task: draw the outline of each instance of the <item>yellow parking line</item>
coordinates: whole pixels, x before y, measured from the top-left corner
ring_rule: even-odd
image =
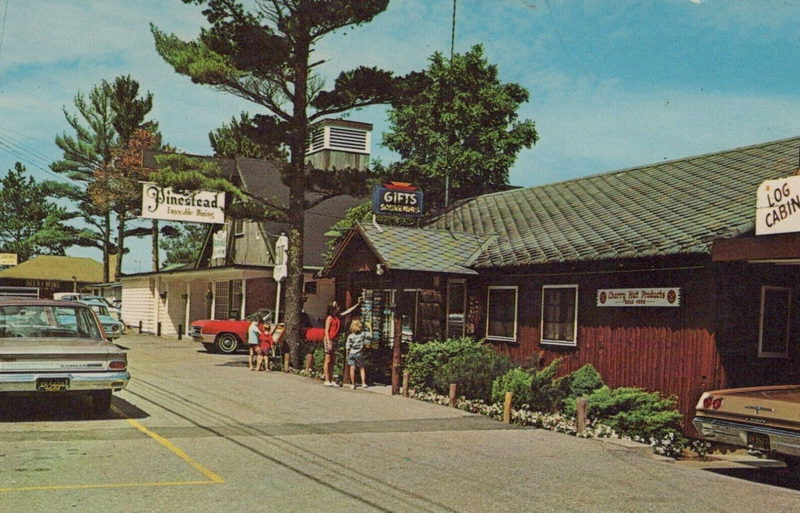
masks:
[[[165,438],[150,430],[135,420],[127,418],[128,423],[140,431],[158,442],[185,461],[189,465],[207,477],[210,481],[178,481],[131,483],[88,484],[82,485],[62,485],[32,486],[0,488],[0,493],[26,491],[62,490],[71,489],[114,488],[148,487],[159,486],[174,486],[216,484],[225,482],[222,478],[193,459]],[[112,406],[113,411],[124,417],[123,412]]]
[[[182,459],[188,464],[200,472],[215,483],[221,483],[225,481],[222,478],[213,472],[191,458],[183,451],[170,442],[170,441],[147,428],[133,419],[126,419],[131,425],[141,432],[149,436],[161,444]]]
[[[73,489],[112,488],[167,486],[194,485],[209,484],[214,484],[209,481],[177,481],[174,482],[117,483],[101,484],[71,485],[58,485],[0,488],[0,493],[10,492],[27,491],[60,490]]]

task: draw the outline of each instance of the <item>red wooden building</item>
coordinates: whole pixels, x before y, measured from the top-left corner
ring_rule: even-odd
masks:
[[[393,311],[403,314],[405,339],[422,339],[465,334],[486,339],[521,363],[537,360],[544,364],[562,356],[562,373],[593,363],[609,386],[635,386],[676,396],[688,421],[700,392],[709,388],[797,382],[800,378],[800,303],[800,234],[754,236],[756,193],[760,183],[797,173],[800,137],[539,186],[495,193],[465,200],[418,228],[359,225],[345,237],[324,273],[336,277],[339,299],[346,301],[359,294],[367,298],[365,311],[373,330],[390,337]]]

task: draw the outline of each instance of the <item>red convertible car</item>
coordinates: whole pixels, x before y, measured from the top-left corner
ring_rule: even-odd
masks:
[[[251,320],[259,316],[268,321],[274,320],[272,310],[262,309],[249,316],[244,320],[196,320],[191,323],[189,333],[196,342],[202,343],[205,349],[210,352],[216,352],[228,354],[233,353],[247,346],[248,330]],[[307,328],[305,335],[306,340],[320,342],[322,338],[322,328]],[[277,332],[273,337],[278,341],[283,329],[283,323],[279,323]]]
[[[205,349],[210,352],[217,352],[229,354],[247,346],[247,332],[253,318],[259,316],[268,321],[272,321],[272,312],[268,310],[260,310],[242,320],[196,320],[191,323],[189,333],[196,342],[202,343]]]

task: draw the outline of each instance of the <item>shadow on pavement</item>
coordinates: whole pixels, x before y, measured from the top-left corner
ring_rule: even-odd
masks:
[[[796,469],[769,467],[754,467],[752,468],[734,468],[712,469],[706,469],[707,471],[739,479],[747,480],[752,482],[771,485],[800,491],[800,470]]]
[[[17,396],[0,399],[0,422],[36,422],[104,420],[126,418],[138,419],[149,417],[149,414],[115,395],[112,399],[112,407],[109,411],[102,414],[92,413],[90,401],[87,397],[75,396],[46,397],[28,396]]]

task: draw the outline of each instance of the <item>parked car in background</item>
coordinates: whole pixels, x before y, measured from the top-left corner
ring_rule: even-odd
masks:
[[[59,292],[53,294],[53,299],[57,300],[72,301],[80,300],[83,294],[75,292]]]
[[[253,319],[260,317],[266,321],[273,322],[273,311],[266,309],[260,309],[243,320],[196,320],[191,323],[189,333],[195,341],[201,343],[208,352],[232,353],[247,346],[247,331]]]
[[[113,315],[113,313],[120,310],[121,303],[119,300],[108,298],[110,297],[95,295],[83,295],[81,299],[85,300],[94,301],[99,301],[105,303]]]
[[[82,294],[78,294],[77,298],[70,300],[76,300],[99,303],[104,304],[107,308],[111,316],[118,320],[122,321],[121,314],[121,310],[120,305],[116,305],[112,303],[110,299],[103,296],[92,295]]]
[[[112,393],[126,387],[130,379],[125,352],[110,342],[103,334],[102,329],[90,307],[81,303],[50,300],[21,299],[0,301],[0,395],[46,396],[79,395],[89,397],[92,412],[103,415],[110,408]]]
[[[88,306],[93,310],[98,317],[106,337],[113,340],[121,336],[125,330],[125,326],[123,323],[111,316],[105,303],[101,303],[96,301],[82,300],[77,301]]]
[[[716,390],[703,393],[696,406],[696,415],[692,422],[702,439],[747,448],[751,454],[764,455],[776,455],[785,461],[789,466],[797,466],[800,461],[800,384],[787,386],[771,386]]]

